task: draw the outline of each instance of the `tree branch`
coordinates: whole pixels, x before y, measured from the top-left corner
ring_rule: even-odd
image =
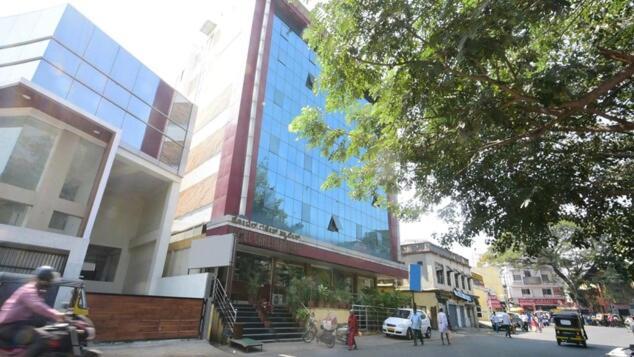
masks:
[[[628,64],[630,64],[634,63],[634,55],[625,52],[607,49],[605,48],[599,47],[598,49],[601,54],[608,58]]]
[[[561,108],[565,108],[569,115],[580,110],[599,99],[600,97],[616,87],[621,83],[631,78],[634,74],[634,62],[618,72],[612,77],[606,80],[598,86],[577,100],[571,101],[559,106]]]

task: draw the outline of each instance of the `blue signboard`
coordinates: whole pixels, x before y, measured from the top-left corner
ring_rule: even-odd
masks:
[[[409,279],[410,291],[413,291],[418,292],[422,291],[421,280],[421,269],[423,267],[419,264],[410,264],[409,267]]]

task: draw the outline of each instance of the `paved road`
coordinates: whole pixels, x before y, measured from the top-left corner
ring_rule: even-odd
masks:
[[[362,336],[358,338],[360,350],[349,352],[345,346],[338,344],[332,349],[316,343],[306,344],[302,342],[265,344],[263,352],[250,352],[248,356],[269,357],[294,357],[345,356],[349,357],[360,356],[376,357],[391,356],[441,356],[482,357],[535,357],[559,356],[568,357],[602,356],[613,348],[634,343],[634,335],[623,328],[590,327],[586,328],[589,336],[587,349],[571,345],[556,346],[553,328],[545,328],[543,334],[531,332],[516,335],[511,339],[505,338],[503,333],[497,334],[486,329],[466,331],[452,334],[452,344],[443,346],[436,332],[431,340],[427,339],[424,346],[414,347],[411,341],[381,336]],[[248,355],[240,351],[224,346],[217,349],[201,341],[168,341],[126,345],[104,346],[100,347],[107,356],[223,356]]]

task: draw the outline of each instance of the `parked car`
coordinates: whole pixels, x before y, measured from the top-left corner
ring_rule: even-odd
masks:
[[[382,332],[387,336],[403,336],[409,339],[413,338],[413,332],[411,328],[411,320],[413,309],[407,308],[396,309],[396,312],[385,320],[382,327]],[[425,337],[430,338],[431,336],[431,324],[429,318],[424,311],[418,310],[421,315],[422,322],[421,329]]]
[[[522,330],[524,323],[519,315],[515,313],[508,313],[511,321],[511,324],[515,327],[516,331]]]

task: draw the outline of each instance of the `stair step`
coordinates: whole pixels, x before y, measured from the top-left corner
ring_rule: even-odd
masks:
[[[304,328],[296,327],[276,327],[272,328],[276,333],[281,332],[302,332],[302,334],[305,330]]]

